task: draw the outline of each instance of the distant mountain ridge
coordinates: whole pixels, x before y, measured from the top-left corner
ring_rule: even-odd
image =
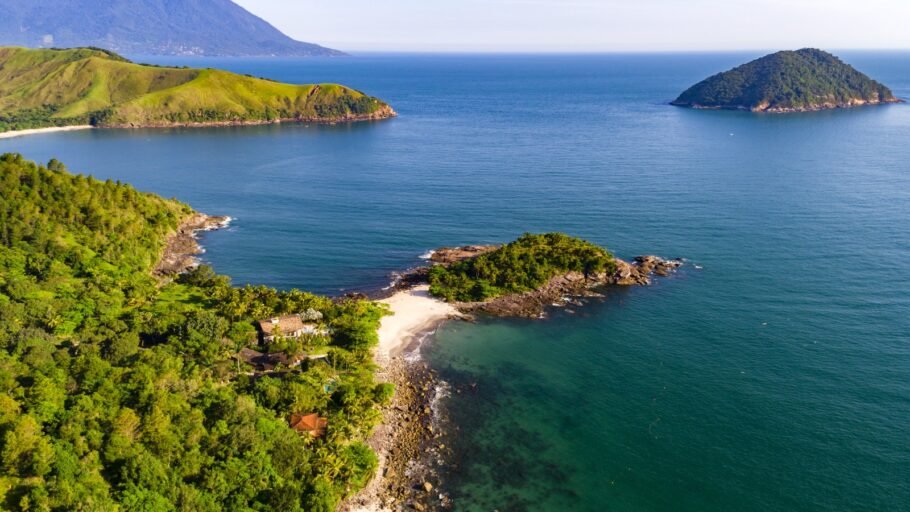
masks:
[[[293,40],[268,23],[229,0],[0,0],[0,45],[16,45],[30,47],[78,47],[93,46],[131,55],[270,56],[339,56],[345,53],[313,44]]]
[[[817,49],[806,48],[801,50],[777,52],[708,78],[685,91],[674,101],[673,105],[696,108],[735,109],[776,113],[810,111],[900,102],[889,88],[870,78],[831,54]]]

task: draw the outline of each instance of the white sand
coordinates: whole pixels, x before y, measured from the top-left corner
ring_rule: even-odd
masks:
[[[421,285],[408,290],[399,292],[392,296],[379,302],[389,305],[393,315],[384,317],[378,331],[380,342],[376,354],[381,357],[393,357],[399,355],[408,345],[413,340],[433,330],[442,322],[451,318],[460,318],[460,314],[454,307],[443,301],[429,296],[429,285]]]
[[[30,129],[4,132],[0,133],[0,139],[10,138],[37,134],[69,131],[91,129],[94,127],[90,125],[79,125],[77,126],[53,127],[46,128]]]

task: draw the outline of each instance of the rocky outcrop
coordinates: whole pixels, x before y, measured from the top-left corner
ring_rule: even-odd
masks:
[[[460,261],[476,257],[486,253],[491,252],[503,246],[499,245],[470,245],[468,246],[449,248],[441,248],[434,251],[429,259],[434,263],[448,265]]]
[[[467,303],[460,303],[455,306],[465,314],[482,313],[496,316],[533,318],[540,317],[549,306],[563,306],[580,298],[601,296],[597,288],[611,285],[620,286],[646,286],[651,284],[651,275],[668,276],[683,264],[682,259],[668,260],[650,255],[637,257],[630,263],[616,258],[616,272],[587,276],[578,272],[572,272],[552,278],[548,283],[536,290],[524,293],[501,296],[485,302]]]
[[[646,286],[651,284],[651,275],[654,274],[664,277],[668,276],[674,271],[684,264],[681,259],[667,260],[656,256],[650,255],[648,256],[639,256],[634,259],[632,263],[625,262],[624,260],[616,259],[617,270],[611,275],[604,277],[604,284],[610,284],[622,286]]]
[[[216,216],[210,216],[200,213],[195,213],[181,223],[176,232],[168,238],[162,256],[153,271],[153,275],[160,278],[177,275],[195,268],[198,264],[198,257],[203,251],[197,240],[197,233],[204,231],[209,231],[226,227],[231,221],[230,217]]]

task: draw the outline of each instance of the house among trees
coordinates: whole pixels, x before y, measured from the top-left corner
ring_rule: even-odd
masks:
[[[305,321],[301,315],[288,315],[290,316],[277,317],[265,320],[259,320],[258,326],[262,334],[264,342],[269,343],[273,341],[277,338],[299,338],[305,335],[323,335],[328,334],[326,330],[320,327],[316,321]],[[307,318],[314,318],[308,311]]]
[[[326,431],[328,422],[327,418],[321,417],[315,412],[310,414],[291,414],[289,421],[290,427],[299,433],[309,435],[314,438],[322,437]]]

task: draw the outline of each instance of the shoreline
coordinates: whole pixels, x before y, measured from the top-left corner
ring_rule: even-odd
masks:
[[[667,260],[654,256],[639,256],[630,263],[617,258],[616,272],[589,279],[577,272],[556,276],[540,289],[525,293],[507,295],[481,303],[449,303],[430,295],[426,267],[418,267],[402,274],[374,301],[388,306],[393,315],[384,317],[378,331],[379,343],[374,352],[374,358],[379,368],[376,377],[378,381],[392,383],[396,391],[391,403],[382,410],[382,419],[367,442],[379,459],[376,473],[362,490],[343,501],[338,510],[342,512],[391,512],[404,509],[423,511],[452,509],[453,502],[447,493],[440,470],[451,457],[451,448],[446,448],[447,417],[438,402],[448,394],[450,388],[419,355],[420,347],[437,332],[439,326],[451,319],[472,320],[475,313],[503,317],[543,318],[546,308],[580,304],[579,298],[603,296],[591,289],[600,286],[630,286],[651,284],[651,275],[667,276],[683,265],[682,260]],[[499,246],[468,246],[459,248],[443,248],[428,254],[433,264],[448,264],[494,250]]]
[[[839,110],[847,110],[860,108],[893,105],[907,103],[903,99],[895,97],[893,100],[871,101],[838,104],[832,103],[819,104],[806,107],[777,107],[763,108],[751,107],[744,105],[723,105],[711,106],[694,103],[682,103],[672,102],[668,105],[695,110],[736,111],[748,112],[756,114],[792,114],[821,112]]]
[[[7,139],[32,135],[51,133],[84,130],[94,129],[97,127],[90,125],[77,125],[73,126],[51,127],[19,130],[0,132],[0,139]]]
[[[379,345],[376,350],[376,358],[385,360],[400,356],[411,349],[415,342],[433,332],[444,322],[451,319],[465,319],[466,317],[454,306],[429,295],[429,284],[421,284],[397,292],[386,298],[376,301],[388,305],[392,315],[383,318],[378,332],[379,338]]]
[[[180,128],[202,128],[259,126],[283,124],[304,124],[335,125],[339,124],[381,121],[398,117],[397,113],[389,106],[370,114],[349,115],[332,118],[286,118],[271,120],[215,121],[209,122],[161,123],[96,125],[81,125],[38,128],[0,132],[0,139],[6,139],[40,134],[94,129],[105,130],[159,129]]]
[[[148,123],[134,124],[130,123],[120,124],[103,124],[95,127],[99,129],[153,129],[231,127],[257,126],[287,124],[307,124],[332,125],[346,123],[355,123],[388,120],[399,116],[390,106],[369,114],[351,114],[330,118],[311,117],[291,118],[281,118],[270,120],[243,120],[198,122]]]
[[[364,489],[344,501],[338,510],[342,512],[390,512],[407,507],[414,510],[432,510],[450,506],[448,495],[439,491],[438,479],[429,459],[445,449],[439,441],[442,436],[434,413],[437,401],[444,392],[445,387],[428,364],[413,356],[425,340],[433,336],[441,325],[450,320],[469,319],[453,306],[429,295],[429,285],[423,284],[400,290],[376,302],[388,305],[392,315],[383,318],[379,331],[380,342],[374,353],[374,358],[380,369],[376,375],[378,381],[394,384],[396,391],[392,401],[382,412],[382,420],[367,442],[376,453],[379,460],[377,471]]]
[[[197,212],[192,214],[179,224],[175,232],[169,236],[161,255],[152,272],[153,276],[162,279],[174,276],[191,270],[199,265],[198,255],[203,254],[204,250],[198,240],[198,233],[208,231],[227,228],[234,219],[227,216],[210,216],[206,214]]]

